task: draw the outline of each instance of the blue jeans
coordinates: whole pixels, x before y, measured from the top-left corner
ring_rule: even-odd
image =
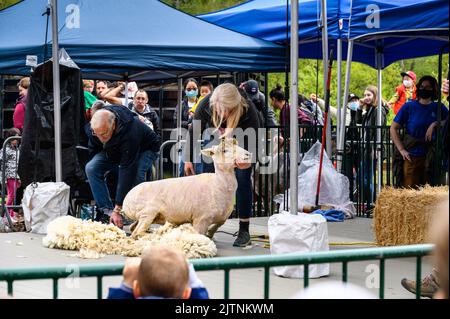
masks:
[[[252,185],[251,181],[252,167],[249,168],[243,170],[239,169],[235,169],[235,174],[237,179],[238,187],[236,193],[236,210],[238,214],[239,218],[244,219],[252,217],[252,208],[253,196]]]
[[[106,158],[106,154],[102,151],[94,156],[87,164],[85,169],[86,173],[91,189],[94,199],[99,210],[101,211],[105,209],[113,209],[114,207],[109,192],[105,178],[106,173],[110,171],[118,169],[118,165],[111,162]]]
[[[106,181],[105,176],[110,171],[118,170],[119,165],[108,160],[104,151],[102,151],[94,156],[87,164],[85,169],[86,173],[96,205],[100,211],[107,209],[111,210],[114,208]],[[149,167],[144,165],[148,163],[147,160],[152,157],[148,152],[141,152],[138,162],[139,162],[138,172],[136,172],[136,182],[138,179],[138,173],[142,163],[142,167]],[[143,176],[145,177],[145,170]]]
[[[140,156],[138,164],[138,169],[136,178],[135,185],[137,185],[143,182],[152,180],[151,179],[152,173],[152,168],[153,162],[157,160],[159,154],[149,150],[148,150],[141,153]]]
[[[371,158],[366,158],[363,160],[365,164],[360,163],[362,167],[364,164],[364,169],[363,170],[361,166],[361,171],[363,172],[363,186],[364,184],[363,201],[366,203],[373,203],[374,185],[374,179],[373,181],[374,173],[374,167],[376,166],[376,162]]]

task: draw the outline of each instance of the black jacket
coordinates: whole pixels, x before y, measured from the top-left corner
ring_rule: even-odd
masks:
[[[187,129],[188,129],[188,125],[191,123],[191,119],[189,117],[189,113],[190,107],[189,107],[187,99],[184,99],[182,102],[182,106],[181,123],[181,127]],[[177,104],[174,114],[173,119],[175,129],[177,126],[177,120],[178,106]]]
[[[197,107],[192,120],[199,120],[201,124],[201,135],[205,129],[213,127],[212,120],[212,110],[210,106],[210,101],[211,93],[202,99]],[[257,132],[258,128],[262,127],[262,123],[260,123],[258,112],[254,104],[248,99],[247,100],[248,108],[246,113],[242,116],[238,123],[237,127],[245,131],[248,128],[253,128]],[[193,130],[193,126],[190,126],[189,132],[186,145],[190,145],[192,150],[193,145],[192,142]],[[248,147],[249,148],[247,139],[244,145],[239,145],[248,151]],[[201,136],[198,136],[196,138],[200,140]],[[192,153],[190,159],[192,162]]]
[[[160,136],[138,119],[137,115],[125,107],[117,105],[109,105],[104,108],[114,113],[116,117],[116,128],[111,138],[104,146],[95,135],[94,137],[90,129],[86,130],[89,137],[89,148],[93,155],[102,151],[106,152],[106,156],[111,162],[119,165],[118,182],[116,196],[116,203],[122,205],[123,199],[133,186],[137,172],[137,166],[140,153],[147,150],[158,152],[161,140]]]
[[[365,144],[366,142],[365,153],[368,154],[372,153],[376,149],[375,144],[371,144],[377,141],[377,107],[371,107],[363,117],[362,121],[363,133],[362,139]],[[387,105],[383,104],[382,108],[381,125],[384,126],[386,125],[387,117],[389,110]],[[382,130],[382,134],[381,139],[383,142],[385,134],[385,130]]]
[[[144,111],[141,113],[137,111],[134,107],[134,104],[130,104],[129,107],[130,110],[144,117],[149,120],[152,124],[153,126],[153,130],[159,135],[161,135],[159,124],[159,117],[157,113],[151,106],[147,104],[145,107]]]

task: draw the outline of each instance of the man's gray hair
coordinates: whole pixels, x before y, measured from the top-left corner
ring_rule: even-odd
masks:
[[[113,125],[115,120],[115,114],[112,112],[108,110],[104,109],[98,109],[93,115],[91,121],[91,128],[95,129],[94,128],[102,126],[106,124],[111,129]]]

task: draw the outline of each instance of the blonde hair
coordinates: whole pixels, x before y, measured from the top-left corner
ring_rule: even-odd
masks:
[[[373,102],[372,100],[371,106],[376,107],[378,106],[378,88],[376,86],[370,85],[364,90],[367,91],[368,91],[372,93],[374,97],[373,98]]]
[[[82,81],[83,83],[83,88],[93,88],[94,86],[94,81],[92,80],[84,80]]]
[[[30,77],[24,77],[18,82],[17,87],[21,87],[25,89],[28,89],[30,84]]]
[[[188,286],[189,280],[189,267],[183,251],[161,245],[148,248],[144,253],[140,265],[137,278],[141,296],[152,296],[166,298],[182,298],[185,290]]]
[[[236,86],[230,83],[225,83],[220,85],[214,90],[210,100],[210,104],[212,108],[212,122],[217,130],[223,123],[226,119],[227,128],[226,133],[222,135],[222,137],[232,132],[232,130],[236,128],[241,118],[248,108],[248,105],[245,99],[239,92]],[[225,111],[228,111],[228,115],[225,120],[224,116]]]

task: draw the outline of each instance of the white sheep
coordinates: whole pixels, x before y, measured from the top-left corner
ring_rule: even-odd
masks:
[[[174,178],[142,183],[133,188],[124,199],[122,211],[130,219],[136,221],[132,227],[133,231],[132,235],[135,239],[147,231],[152,223],[163,224],[167,221],[176,225],[187,223],[191,223],[196,231],[200,234],[207,234],[211,239],[215,232],[228,218],[233,210],[233,200],[237,187],[237,182],[234,170],[237,162],[245,163],[251,161],[251,153],[238,146],[235,139],[223,139],[219,145],[203,150],[201,154],[212,157],[216,173],[207,173],[186,177]]]

